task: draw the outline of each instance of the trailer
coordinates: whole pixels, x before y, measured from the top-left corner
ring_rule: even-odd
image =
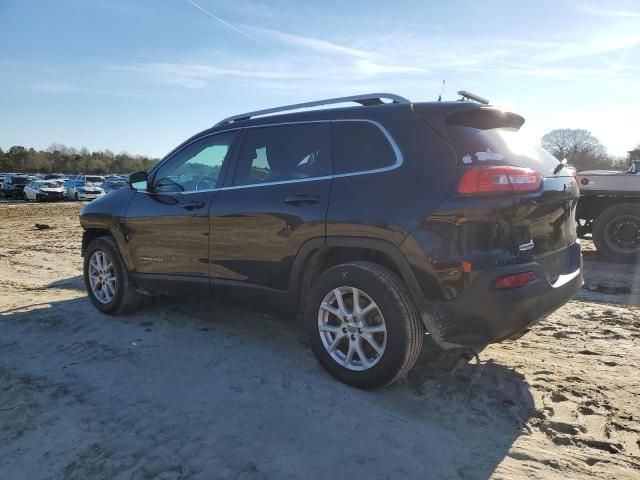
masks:
[[[582,194],[576,209],[578,236],[583,239],[587,234],[591,234],[598,252],[605,258],[612,261],[633,262],[640,260],[640,158],[633,160],[636,154],[640,157],[640,150],[630,152],[632,164],[628,171],[611,171],[597,170],[580,172],[577,176]]]

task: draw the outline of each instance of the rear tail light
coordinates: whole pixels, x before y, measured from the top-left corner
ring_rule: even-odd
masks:
[[[536,273],[529,271],[531,272],[527,272],[504,276],[498,279],[495,283],[494,287],[497,289],[507,289],[518,288],[524,286],[529,283],[537,279]]]
[[[538,191],[542,180],[542,176],[533,170],[526,168],[511,166],[489,166],[485,167],[473,167],[465,171],[458,185],[458,192],[462,195],[512,193],[529,193]]]

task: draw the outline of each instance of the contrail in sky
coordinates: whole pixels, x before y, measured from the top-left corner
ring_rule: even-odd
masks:
[[[198,4],[191,0],[186,0],[186,1],[206,14],[231,29],[243,36],[260,44],[262,44],[262,42],[256,38],[234,26],[211,12],[207,10]]]

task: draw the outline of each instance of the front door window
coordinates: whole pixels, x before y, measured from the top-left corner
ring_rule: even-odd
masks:
[[[234,131],[205,137],[192,143],[179,152],[159,169],[154,179],[153,190],[157,193],[181,193],[201,191],[214,189],[218,183],[223,165],[229,154],[231,146],[236,135]]]

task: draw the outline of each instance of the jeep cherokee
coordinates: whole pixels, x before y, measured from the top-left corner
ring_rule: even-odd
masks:
[[[185,141],[147,171],[130,175],[129,186],[91,202],[82,209],[84,279],[90,300],[103,313],[118,314],[135,308],[144,294],[214,297],[302,315],[307,340],[320,363],[340,381],[363,388],[387,385],[404,376],[415,363],[427,333],[440,348],[482,350],[487,344],[516,337],[569,300],[582,286],[582,261],[574,217],[579,190],[571,171],[544,150],[521,139],[522,116],[492,107],[478,97],[462,92],[462,101],[415,103],[393,94],[371,94],[312,102],[233,116]],[[336,104],[354,102],[359,106],[336,108]],[[325,105],[332,108],[302,110]]]

